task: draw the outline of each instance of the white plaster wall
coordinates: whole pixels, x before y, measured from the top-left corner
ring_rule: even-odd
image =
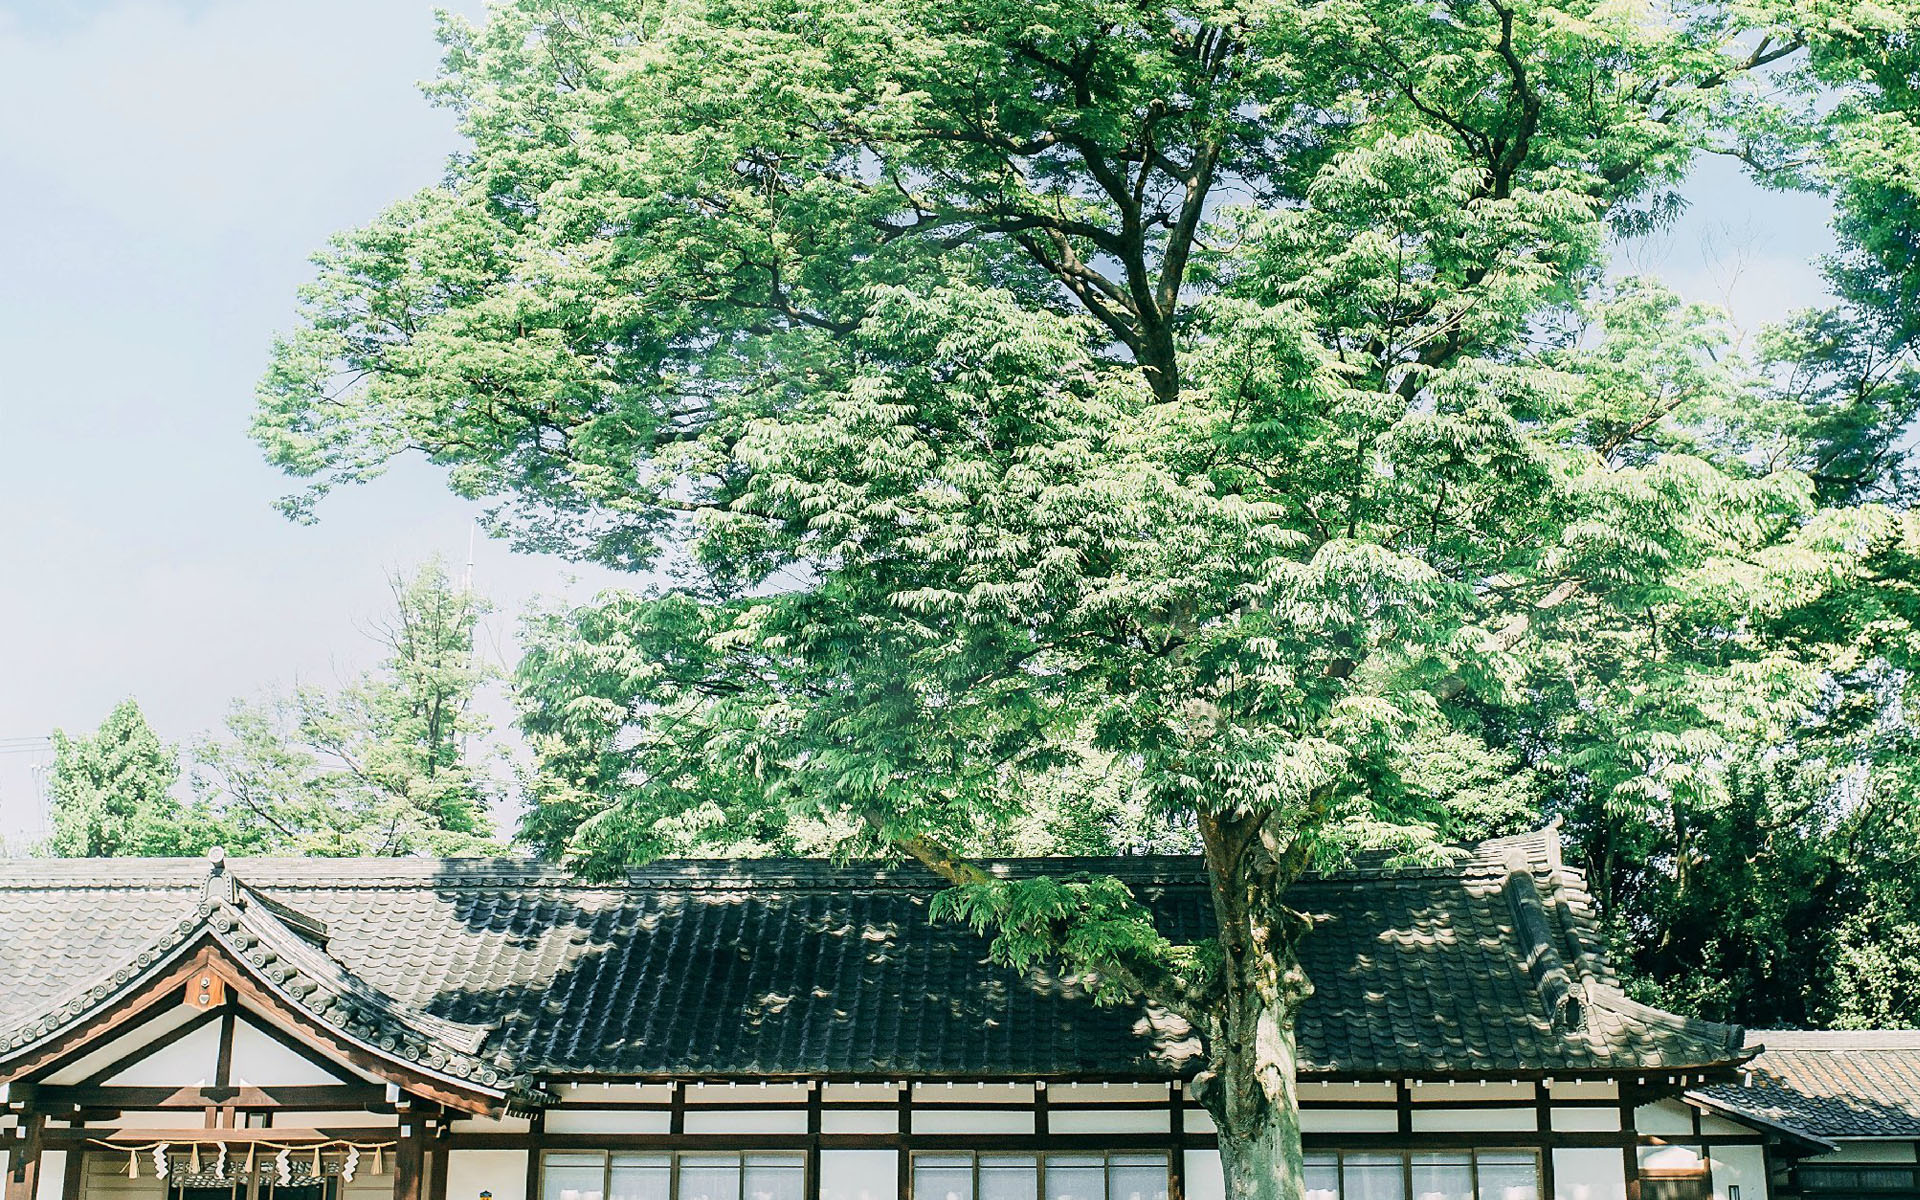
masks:
[[[1704,1113],[1700,1115],[1700,1126],[1702,1134],[1713,1135],[1754,1136],[1754,1129],[1711,1114]]]
[[[1590,1081],[1582,1080],[1554,1082],[1549,1085],[1549,1095],[1555,1100],[1587,1101],[1598,1100],[1618,1100],[1618,1085],[1611,1081]]]
[[[1724,1145],[1710,1148],[1709,1157],[1714,1200],[1730,1200],[1729,1188],[1736,1185],[1740,1190],[1740,1200],[1768,1200],[1767,1177],[1763,1147],[1756,1145]]]
[[[1680,1171],[1697,1170],[1703,1165],[1705,1156],[1700,1145],[1674,1145],[1640,1146],[1637,1150],[1637,1157],[1641,1167],[1667,1171]]]
[[[685,1116],[685,1131],[690,1134],[739,1133],[806,1133],[807,1117],[805,1110],[756,1110],[705,1112],[690,1108]]]
[[[308,1128],[361,1127],[396,1127],[400,1120],[398,1114],[388,1113],[325,1111],[304,1111],[276,1110],[273,1115],[274,1127]],[[179,1123],[179,1113],[173,1113],[176,1128]]]
[[[1011,1111],[929,1111],[916,1109],[913,1114],[913,1129],[915,1133],[946,1133],[957,1134],[980,1133],[1017,1133],[1030,1134],[1034,1132],[1034,1122],[1031,1112]]]
[[[976,1082],[972,1083],[926,1083],[914,1087],[913,1096],[916,1105],[1000,1103],[1031,1103],[1036,1090],[1030,1084],[992,1084]],[[1069,1084],[1054,1088],[1051,1094],[1057,1097],[1083,1100],[1099,1098],[1077,1093]],[[882,1098],[869,1093],[864,1099]]]
[[[1185,1200],[1226,1200],[1226,1193],[1223,1170],[1219,1154],[1216,1150],[1188,1150],[1185,1155],[1186,1183]]]
[[[447,1200],[478,1200],[480,1191],[491,1191],[495,1200],[529,1200],[525,1195],[527,1152],[519,1150],[453,1150],[448,1153],[447,1182]]]
[[[68,1151],[44,1151],[41,1155],[35,1191],[35,1200],[60,1200],[63,1193],[65,1174],[68,1164]]]
[[[1167,1133],[1171,1124],[1171,1113],[1167,1108],[1154,1110],[1089,1111],[1085,1110],[1069,1111],[1049,1110],[1049,1127],[1051,1131],[1061,1133]]]
[[[1452,1081],[1444,1083],[1416,1083],[1408,1090],[1414,1105],[1426,1103],[1439,1104],[1466,1101],[1512,1101],[1530,1104],[1535,1101],[1535,1090],[1531,1084],[1482,1081],[1464,1084]]]
[[[887,1150],[822,1150],[820,1160],[821,1182],[821,1200],[898,1200],[897,1158],[895,1152]]]
[[[643,1102],[666,1103],[671,1099],[671,1087],[663,1084],[567,1083],[554,1088],[564,1104],[575,1104],[590,1107],[597,1102]]]
[[[898,1085],[883,1083],[853,1083],[849,1084],[829,1083],[823,1089],[823,1098],[827,1103],[872,1102],[895,1102],[899,1091]]]
[[[1627,1194],[1624,1162],[1620,1150],[1612,1148],[1557,1148],[1552,1151],[1555,1171],[1554,1200],[1625,1200]]]
[[[810,1087],[805,1084],[770,1083],[745,1085],[731,1084],[696,1084],[685,1089],[689,1105],[705,1103],[743,1103],[761,1099],[784,1103],[805,1103]]]
[[[822,1132],[833,1134],[890,1134],[898,1131],[898,1114],[892,1111],[870,1110],[839,1111],[828,1109],[822,1113]]]
[[[1555,1106],[1550,1109],[1551,1128],[1556,1131],[1614,1132],[1621,1129],[1621,1114],[1617,1108],[1577,1107]]]
[[[1536,1111],[1529,1108],[1460,1109],[1423,1109],[1416,1107],[1412,1113],[1412,1129],[1417,1132],[1442,1131],[1509,1131],[1538,1129]]]
[[[1167,1100],[1168,1086],[1157,1084],[1114,1084],[1096,1083],[1076,1084],[1054,1084],[1049,1090],[1050,1096],[1056,1100],[1080,1103]]]
[[[246,1021],[236,1022],[234,1037],[233,1078],[237,1085],[268,1086],[321,1085],[339,1083],[348,1075],[328,1071],[276,1041]]]
[[[1302,1104],[1309,1104],[1317,1100],[1338,1101],[1370,1101],[1391,1104],[1397,1101],[1397,1089],[1393,1083],[1358,1083],[1312,1082],[1303,1084],[1298,1088]]]
[[[1634,1111],[1634,1124],[1637,1132],[1661,1135],[1691,1135],[1693,1131],[1693,1110],[1682,1102],[1675,1100],[1662,1100],[1652,1104],[1637,1106]]]
[[[1302,1131],[1317,1133],[1356,1132],[1392,1132],[1398,1129],[1397,1113],[1391,1109],[1325,1109],[1303,1108],[1300,1114]]]
[[[104,1082],[121,1086],[191,1086],[205,1083],[214,1076],[220,1040],[220,1023],[215,1019],[172,1044],[161,1048],[135,1062]]]
[[[642,1110],[612,1111],[571,1110],[557,1107],[546,1112],[545,1128],[553,1133],[665,1133],[670,1131],[671,1116],[670,1112]],[[702,1114],[710,1117],[724,1115],[740,1116],[749,1114]],[[804,1117],[801,1128],[804,1133]]]
[[[1216,1133],[1217,1129],[1211,1113],[1203,1107],[1196,1107],[1186,1109],[1184,1116],[1184,1130],[1190,1133]]]

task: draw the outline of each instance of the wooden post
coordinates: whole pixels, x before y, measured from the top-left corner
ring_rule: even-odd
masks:
[[[21,1112],[18,1125],[12,1132],[14,1136],[8,1146],[8,1158],[5,1176],[4,1200],[33,1200],[38,1180],[41,1145],[45,1122],[44,1114],[29,1109]]]
[[[423,1115],[417,1112],[402,1112],[398,1128],[395,1155],[394,1200],[423,1200],[423,1179],[425,1131],[422,1127]]]

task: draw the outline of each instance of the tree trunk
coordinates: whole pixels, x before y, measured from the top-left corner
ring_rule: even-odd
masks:
[[[1300,1200],[1304,1197],[1294,1029],[1295,1016],[1309,989],[1288,988],[1276,1004],[1250,996],[1247,1014],[1230,1046],[1216,1043],[1212,1057],[1218,1086],[1215,1116],[1227,1195],[1235,1200]],[[1296,967],[1285,973],[1295,982],[1304,985],[1304,977]]]

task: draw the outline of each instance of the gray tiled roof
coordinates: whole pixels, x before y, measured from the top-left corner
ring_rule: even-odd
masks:
[[[1747,1040],[1750,1048],[1764,1047],[1741,1084],[1726,1084],[1704,1089],[1705,1094],[1729,1108],[1820,1138],[1920,1138],[1920,1031],[1753,1031]]]
[[[522,1076],[1164,1078],[1198,1069],[1200,1045],[1181,1021],[1140,1007],[1095,1007],[1072,981],[1047,970],[1019,973],[992,963],[979,935],[927,916],[935,883],[920,870],[793,861],[660,863],[599,886],[532,863],[497,861],[239,860],[228,864],[240,907],[223,918],[209,909],[204,861],[0,863],[0,971],[15,984],[0,991],[0,1054],[19,1051],[90,1003],[111,1003],[114,979],[139,973],[200,922],[228,918],[266,932],[270,970],[288,972],[287,994],[321,1015],[474,1082],[505,1089]],[[1561,864],[1552,832],[1483,844],[1446,869],[1363,868],[1302,882],[1289,901],[1318,919],[1304,956],[1317,990],[1299,1026],[1303,1071],[1310,1074],[1510,1073],[1707,1068],[1736,1060],[1741,1031],[1657,1012],[1625,1000],[1603,962],[1582,877]],[[1211,909],[1196,859],[1050,860],[1047,869],[1111,872],[1129,883],[1176,939],[1205,936]],[[1031,872],[1036,863],[1009,862],[995,869]]]

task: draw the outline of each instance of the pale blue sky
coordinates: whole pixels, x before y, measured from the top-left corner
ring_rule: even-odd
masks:
[[[245,431],[269,336],[286,325],[307,255],[329,235],[435,178],[454,139],[449,116],[423,102],[414,86],[435,67],[431,3],[404,0],[0,0],[0,618],[0,837],[15,839],[36,822],[28,767],[41,756],[5,753],[12,740],[92,727],[120,697],[135,695],[163,736],[183,741],[217,725],[231,698],[302,678],[326,682],[364,666],[371,652],[360,630],[383,609],[386,573],[437,551],[464,560],[473,508],[446,493],[434,471],[418,465],[327,501],[318,527],[294,527],[269,508],[286,483],[264,464]],[[1822,203],[1760,194],[1725,165],[1707,165],[1683,224],[1622,256],[1701,300],[1727,303],[1748,328],[1821,296],[1809,260],[1827,246]],[[492,636],[504,644],[515,614],[535,592],[582,594],[608,578],[481,542],[476,581],[503,607]],[[441,5],[478,16],[480,0]]]

